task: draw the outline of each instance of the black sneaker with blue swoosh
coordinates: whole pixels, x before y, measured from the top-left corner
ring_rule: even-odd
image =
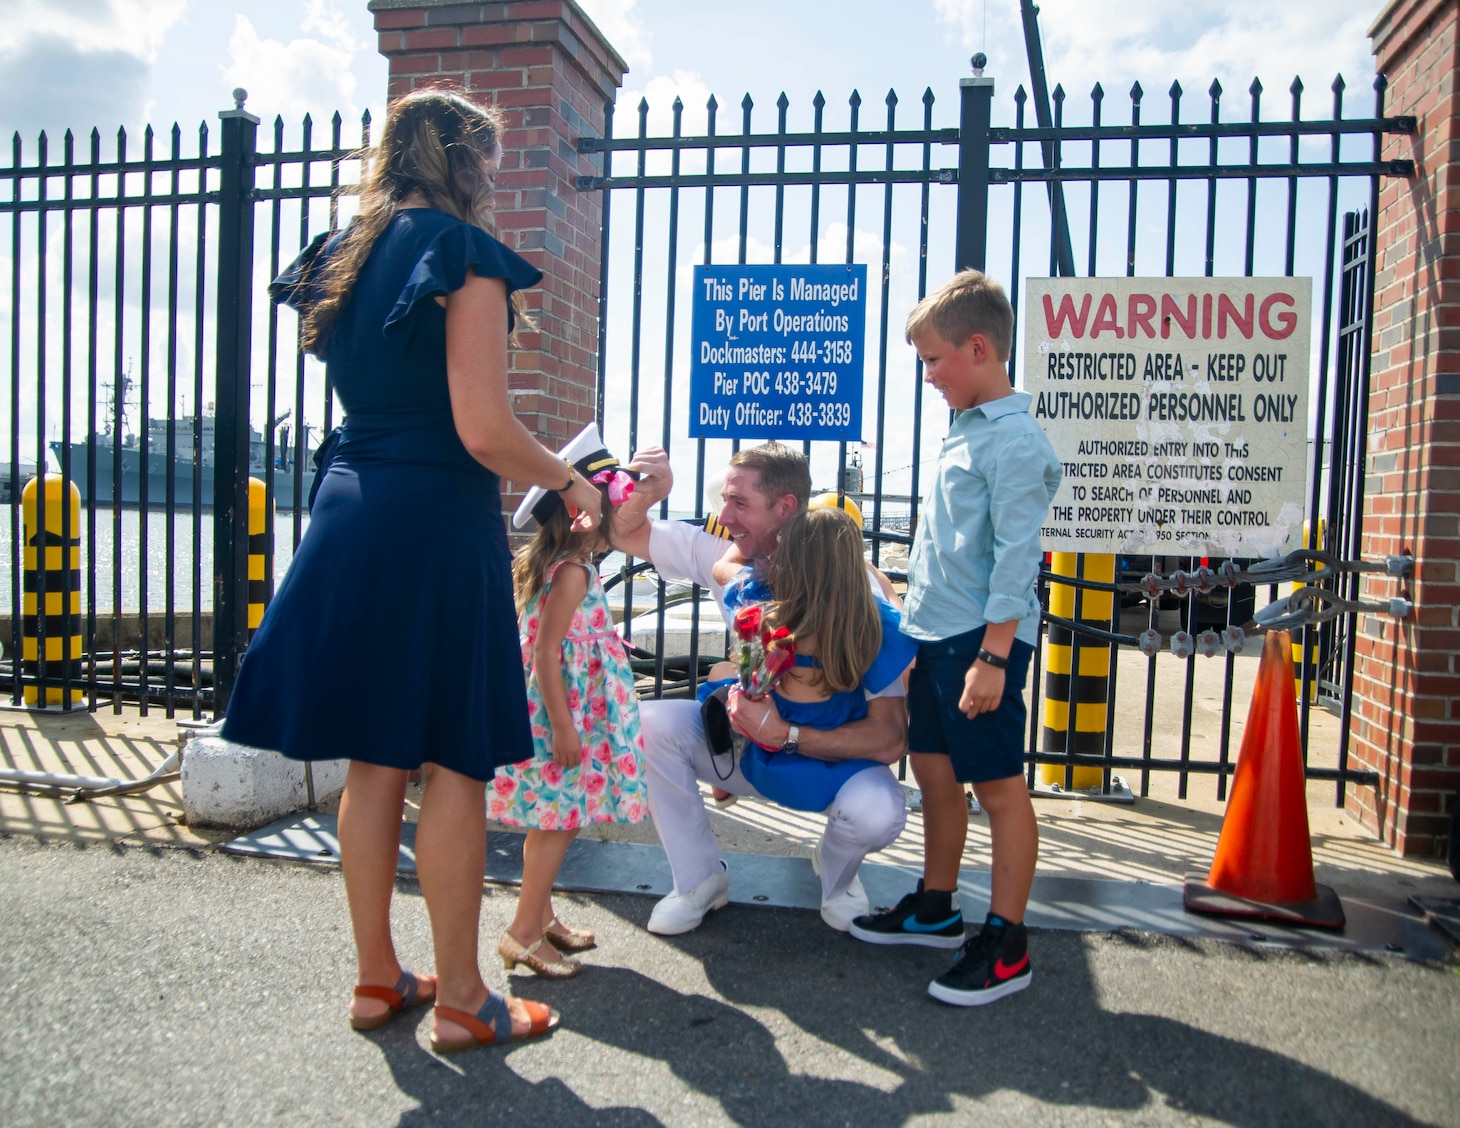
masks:
[[[907,945],[946,949],[962,947],[965,939],[963,916],[958,906],[956,892],[925,891],[920,878],[916,892],[905,895],[893,909],[881,908],[871,914],[855,917],[849,928],[850,934],[858,940],[879,945]]]

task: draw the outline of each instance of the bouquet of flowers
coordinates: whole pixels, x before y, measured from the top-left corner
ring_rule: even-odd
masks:
[[[790,631],[784,627],[771,629],[764,624],[765,610],[762,604],[750,603],[741,607],[734,616],[733,628],[740,641],[738,664],[740,688],[747,697],[756,701],[769,693],[794,664],[796,649]]]

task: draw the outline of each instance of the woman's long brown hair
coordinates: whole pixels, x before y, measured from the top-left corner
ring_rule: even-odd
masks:
[[[360,210],[326,264],[319,280],[321,296],[304,314],[300,347],[309,352],[320,354],[376,242],[403,199],[418,191],[428,206],[484,229],[488,229],[493,188],[482,168],[482,161],[499,153],[504,121],[496,107],[477,105],[456,94],[441,90],[422,90],[404,96],[390,105],[377,148],[358,154],[368,167],[360,188]]]
[[[775,599],[769,618],[772,626],[786,626],[796,639],[814,639],[816,656],[822,667],[810,678],[831,692],[845,692],[859,688],[881,645],[881,624],[863,554],[862,528],[843,510],[831,507],[801,510],[782,527],[777,547],[769,565],[767,580]]]

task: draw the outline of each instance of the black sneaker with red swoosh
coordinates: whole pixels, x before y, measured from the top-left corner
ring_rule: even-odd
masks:
[[[929,984],[928,993],[934,998],[951,1005],[974,1006],[987,1004],[1027,988],[1032,978],[1025,925],[991,920],[975,935],[966,941],[948,971]]]

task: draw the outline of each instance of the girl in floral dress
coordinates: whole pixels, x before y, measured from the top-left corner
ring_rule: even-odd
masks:
[[[523,849],[523,875],[516,914],[498,949],[507,970],[521,963],[546,979],[578,975],[583,964],[561,953],[592,947],[593,933],[564,926],[555,915],[550,895],[567,848],[582,826],[595,822],[640,822],[648,811],[637,697],[624,643],[616,632],[592,554],[609,550],[605,527],[586,532],[574,530],[567,508],[551,493],[533,511],[540,524],[535,538],[515,557],[514,574],[534,759],[498,768],[488,795],[488,816],[504,824],[528,828]],[[603,520],[633,487],[627,474],[613,467],[590,475],[603,493]]]

